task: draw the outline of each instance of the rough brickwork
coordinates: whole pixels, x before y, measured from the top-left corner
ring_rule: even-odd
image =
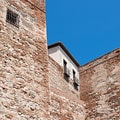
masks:
[[[80,68],[81,91],[81,93],[80,97],[86,104],[87,115],[86,120],[120,120],[120,49],[116,49],[116,50],[110,53],[105,55],[98,59]]]
[[[0,120],[48,120],[49,112],[48,108],[49,100],[48,74],[48,59],[47,54],[46,33],[46,29],[44,7],[42,3],[39,4],[39,1],[45,2],[42,0],[6,0],[0,0]],[[8,8],[18,14],[20,19],[19,20],[19,28],[16,27],[6,22],[6,16],[7,8]],[[33,5],[35,4],[33,3],[37,1],[38,2],[34,5],[37,5],[37,7]]]
[[[63,68],[56,63],[55,61],[50,58],[49,59],[49,70],[50,86],[50,99],[51,97],[50,106],[50,111],[51,119],[54,120],[85,120],[85,112],[86,114],[84,107],[85,106],[84,102],[79,99],[79,91],[76,91],[71,83],[69,83],[64,79],[63,74]]]
[[[80,68],[80,86],[78,91],[74,89],[72,80],[66,81],[63,76],[63,68],[48,56],[47,46],[46,39],[46,32],[45,9],[45,0],[0,0],[0,120],[120,120],[120,49],[117,49],[81,67]],[[20,23],[16,26],[9,23],[11,22],[6,21],[6,17],[7,9],[14,12],[14,15],[18,14],[17,16],[17,23]],[[13,19],[13,24],[16,20]]]

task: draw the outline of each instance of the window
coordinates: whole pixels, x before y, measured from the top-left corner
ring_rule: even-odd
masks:
[[[64,78],[68,83],[69,81],[70,71],[67,67],[67,63],[64,59],[63,61],[64,73]]]
[[[19,15],[9,9],[7,9],[6,20],[7,22],[17,27],[19,27]]]
[[[78,90],[79,82],[78,84],[79,81],[76,76],[76,73],[73,69],[73,84],[75,89]]]
[[[75,80],[75,74],[76,74],[74,70],[73,71],[73,80]]]
[[[64,73],[66,73],[67,67],[67,63],[64,59],[63,61],[64,71]]]
[[[77,82],[74,81],[73,86],[74,84],[74,88],[78,91],[78,86],[79,86]]]

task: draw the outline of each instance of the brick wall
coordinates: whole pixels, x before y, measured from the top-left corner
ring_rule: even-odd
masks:
[[[39,9],[45,12],[45,0],[25,0],[31,4],[33,4]]]
[[[36,0],[27,1],[29,0],[18,0],[16,3],[16,0],[0,0],[0,120],[36,120],[48,120],[49,114],[48,106],[49,102],[48,71],[48,60],[47,53],[46,34],[45,13],[46,12],[39,10],[43,8],[39,7],[34,6],[37,5],[32,3]],[[6,22],[6,16],[7,8],[11,9],[13,11],[19,15],[19,28],[16,27]]]
[[[64,80],[63,73],[63,68],[60,66],[53,60],[49,57],[48,59],[46,36],[46,31],[45,8],[45,0],[18,0],[16,3],[16,0],[0,0],[0,120],[65,120],[120,120],[120,49],[117,49],[81,67],[80,68],[80,90],[75,90],[73,86],[73,81],[71,80],[68,82]],[[7,22],[6,21],[6,17],[7,9],[11,10],[18,14],[19,18],[19,27],[14,26]]]
[[[80,96],[81,100],[85,101],[86,105],[87,114],[86,120],[120,120],[120,49],[115,49],[117,50],[110,52],[112,53],[107,54],[96,60],[80,68],[80,72],[81,84],[80,89],[81,87],[81,94]]]
[[[50,115],[52,120],[84,120],[85,118],[85,111],[84,106],[85,106],[84,102],[79,99],[79,91],[76,91],[71,83],[67,82],[63,77],[63,68],[56,63],[53,59],[49,57],[49,70],[50,86]]]

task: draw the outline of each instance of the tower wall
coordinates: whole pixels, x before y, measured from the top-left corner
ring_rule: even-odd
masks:
[[[87,115],[86,120],[119,120],[120,118],[120,49],[117,49],[113,51],[112,52],[101,57],[100,58],[93,61],[80,68],[80,72],[81,88],[80,97],[86,104]]]
[[[16,3],[16,0],[0,0],[0,119],[3,120],[11,120],[9,119],[16,120],[49,120],[49,112],[48,107],[49,101],[48,68],[48,57],[47,53],[46,34],[45,8],[45,1],[41,0],[18,0]],[[16,14],[17,13],[18,25],[16,26],[6,21],[7,11],[8,9]],[[13,18],[12,21],[14,23],[16,22]],[[8,16],[9,20],[12,19]]]
[[[86,115],[85,104],[84,102],[79,99],[79,92],[74,89],[64,78],[63,73],[63,68],[56,62],[51,58],[49,56],[49,71],[50,87],[50,114],[51,120],[85,120]]]
[[[100,58],[93,61],[81,67],[80,68],[80,99],[79,96],[79,92],[74,90],[70,85],[64,80],[63,75],[63,69],[55,61],[50,58],[48,60],[48,55],[46,39],[46,31],[45,8],[45,0],[0,0],[0,120],[102,120],[119,120],[120,118],[120,49],[117,49],[108,54],[105,55]]]

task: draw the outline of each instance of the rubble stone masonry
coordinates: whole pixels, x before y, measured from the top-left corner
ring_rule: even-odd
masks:
[[[44,6],[43,0],[0,0],[0,120],[48,120],[49,118],[49,111],[48,107],[49,101],[49,95],[48,74],[48,58],[47,53],[46,34],[46,30],[45,15]],[[7,22],[6,21],[6,17],[7,9],[9,9],[19,15],[19,27],[17,27]]]
[[[86,112],[84,108],[85,108],[85,103],[79,99],[79,91],[75,90],[72,83],[70,82],[74,80],[69,80],[69,82],[66,81],[63,76],[63,69],[62,67],[58,65],[58,63],[53,60],[53,59],[49,57],[49,70],[50,88],[50,116],[52,120],[85,120]]]
[[[80,78],[81,84],[80,89],[81,87],[80,94],[81,101],[82,99],[86,104],[87,115],[86,120],[120,120],[120,49],[116,49],[110,53],[105,55],[100,58],[93,61],[80,68]]]
[[[120,120],[120,49],[117,49],[79,68],[80,72],[80,86],[78,91],[74,89],[73,84],[73,80],[66,81],[63,76],[63,68],[59,65],[51,58],[48,55],[47,45],[46,40],[46,31],[45,8],[45,0],[0,0],[0,120]],[[15,12],[13,21],[12,19],[13,24],[12,24],[6,20],[7,10]],[[11,17],[7,17],[11,20]]]

